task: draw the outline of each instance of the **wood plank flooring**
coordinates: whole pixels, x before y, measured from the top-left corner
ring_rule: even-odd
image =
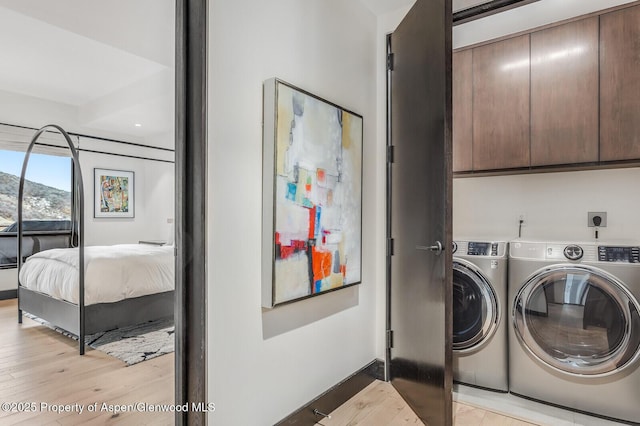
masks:
[[[411,425],[424,425],[421,421],[407,405],[390,383],[379,381],[375,381],[329,415],[332,417],[321,421],[315,426],[388,426]],[[459,426],[525,426],[534,424],[462,403],[454,402],[453,406],[454,416],[454,425]]]
[[[0,425],[174,425],[174,414],[169,412],[143,412],[131,411],[130,404],[143,403],[152,405],[173,403],[174,387],[174,354],[166,355],[128,367],[124,363],[101,352],[88,348],[84,356],[78,355],[76,342],[25,317],[22,326],[17,323],[17,300],[0,301],[0,403],[36,403],[35,411],[0,409]],[[317,426],[378,426],[421,425],[422,423],[390,384],[377,380],[331,414],[333,418],[320,421]],[[460,426],[521,426],[532,424],[461,403],[454,403],[454,424]],[[124,405],[128,412],[101,411],[103,402],[111,409]],[[76,412],[54,412],[55,405],[67,405]],[[89,407],[94,407],[97,402],[97,410],[89,412]],[[83,412],[78,415],[77,406],[83,407]]]
[[[124,363],[101,352],[88,348],[84,356],[79,356],[76,342],[25,317],[22,325],[17,323],[17,300],[0,301],[0,396],[0,403],[18,404],[35,403],[34,411],[25,411],[23,407],[14,406],[12,411],[3,406],[0,412],[0,424],[7,425],[167,425],[174,425],[174,412],[139,412],[133,407],[117,407],[141,403],[146,407],[161,404],[174,404],[174,354],[169,354],[128,367]],[[55,412],[56,405],[67,405],[76,411],[66,412]],[[132,411],[116,413],[116,408],[133,408]],[[89,407],[93,408],[97,402],[97,410],[89,412]],[[84,408],[82,414],[78,414],[78,407]]]

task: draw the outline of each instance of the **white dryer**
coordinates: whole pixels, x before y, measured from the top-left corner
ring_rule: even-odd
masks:
[[[629,422],[640,422],[640,265],[640,247],[636,245],[619,245],[600,243],[559,243],[520,241],[512,241],[510,245],[509,284],[510,303],[509,366],[510,391],[515,394],[589,413]]]
[[[506,307],[507,303],[507,281],[508,243],[487,241],[454,241],[453,252],[453,367],[454,381],[498,391],[507,392],[508,388]]]

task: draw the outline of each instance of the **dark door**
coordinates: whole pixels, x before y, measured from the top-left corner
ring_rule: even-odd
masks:
[[[452,380],[452,329],[451,176],[451,0],[418,0],[389,39],[392,69],[389,73],[390,143],[393,147],[388,168],[388,226],[388,237],[392,239],[389,249],[389,320],[390,324],[389,375],[390,381],[425,424],[449,426],[452,422],[451,394]]]

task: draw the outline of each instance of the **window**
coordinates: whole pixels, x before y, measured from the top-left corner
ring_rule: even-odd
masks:
[[[39,251],[34,236],[51,233],[68,234],[71,226],[72,186],[72,160],[68,157],[36,153],[32,153],[28,164],[24,189],[23,210],[23,231],[32,239],[31,244],[25,244],[25,249],[31,248],[33,252]],[[19,181],[25,153],[20,151],[0,150],[0,266],[15,265],[17,249],[16,236]],[[55,244],[60,244],[60,237]]]

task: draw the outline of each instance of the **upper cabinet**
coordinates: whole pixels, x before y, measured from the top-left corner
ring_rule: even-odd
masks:
[[[529,109],[530,105],[529,70],[529,56],[530,40],[527,34],[483,46],[473,49],[473,170],[486,170],[524,167],[529,166]]]
[[[594,162],[598,161],[598,41],[599,25],[597,16],[536,32],[531,35],[531,166],[537,166]]]
[[[601,161],[640,159],[640,6],[633,7],[601,15],[600,28],[600,157]]]
[[[617,161],[640,163],[640,3],[632,6],[621,6],[589,16],[455,52],[453,58],[453,172],[514,171],[544,167],[580,165],[610,167]]]
[[[453,147],[453,172],[468,171],[472,169],[472,50],[470,49],[454,53],[452,59],[452,67],[453,71],[452,82],[452,96],[453,100],[452,105],[453,129],[452,133]]]

